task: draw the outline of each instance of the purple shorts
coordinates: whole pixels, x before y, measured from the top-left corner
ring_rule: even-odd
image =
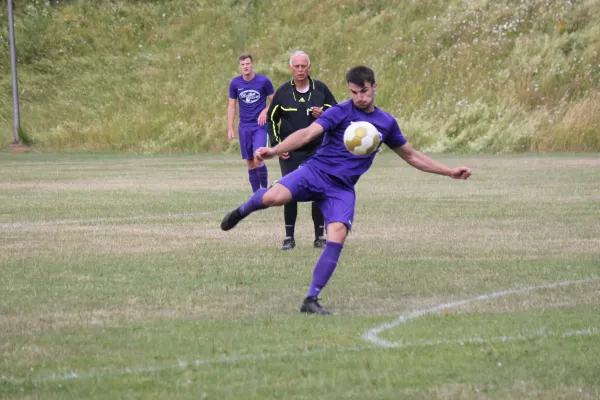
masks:
[[[257,123],[245,125],[240,124],[238,128],[238,133],[242,158],[246,160],[250,160],[254,158],[254,153],[258,148],[267,146],[267,129],[266,125],[260,126]]]
[[[316,203],[323,213],[326,226],[330,223],[335,222],[340,222],[346,225],[350,231],[354,218],[355,200],[356,198],[354,188],[344,185],[333,177],[308,165],[301,165],[298,169],[279,179],[276,183],[281,184],[291,191],[294,201],[303,202],[312,201]]]

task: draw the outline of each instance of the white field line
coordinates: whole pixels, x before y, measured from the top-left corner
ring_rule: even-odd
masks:
[[[587,283],[598,278],[590,279],[570,281],[564,281],[543,285],[504,290],[457,301],[438,305],[431,308],[415,311],[407,316],[400,316],[396,319],[392,321],[366,331],[363,336],[364,339],[378,346],[387,348],[394,347],[403,347],[402,342],[393,342],[382,339],[377,336],[382,332],[391,329],[413,319],[426,315],[440,312],[447,309],[456,308],[469,303],[486,301],[492,299],[509,295],[525,293],[527,292],[546,289],[551,289],[564,286]]]
[[[157,215],[144,215],[120,217],[106,217],[82,219],[69,219],[45,221],[29,221],[4,223],[0,224],[0,229],[20,228],[24,228],[42,226],[67,225],[85,224],[104,223],[115,223],[127,221],[152,220],[174,218],[183,218],[207,215],[222,214],[224,215],[227,211],[206,211],[208,212],[186,213],[169,213]]]
[[[416,311],[406,317],[402,316],[391,322],[369,330],[365,333],[364,338],[372,343],[369,344],[345,347],[322,347],[295,352],[267,353],[225,356],[212,360],[207,359],[191,360],[180,360],[176,363],[160,365],[153,365],[120,369],[116,368],[107,368],[82,372],[73,371],[56,373],[50,375],[17,379],[11,377],[1,376],[0,380],[40,383],[56,381],[64,381],[148,373],[156,373],[162,371],[192,367],[209,366],[217,364],[233,364],[245,361],[255,361],[279,358],[292,358],[333,352],[344,353],[368,350],[377,350],[391,347],[400,348],[423,346],[479,344],[524,340],[535,338],[547,338],[556,337],[565,338],[581,336],[594,336],[600,334],[600,329],[592,327],[580,330],[575,330],[559,333],[544,329],[534,332],[517,335],[490,338],[476,337],[415,342],[388,342],[378,338],[377,334],[411,320],[426,315],[457,307],[471,302],[484,301],[494,298],[537,290],[548,289],[564,286],[587,283],[598,278],[591,278],[585,280],[565,281],[549,284],[495,292],[451,303],[444,303],[431,308]]]
[[[322,347],[294,352],[266,353],[225,356],[211,360],[206,359],[192,360],[179,360],[175,363],[162,365],[151,365],[144,367],[117,369],[103,369],[94,371],[78,372],[70,371],[32,378],[17,380],[22,381],[30,381],[34,383],[40,383],[56,381],[65,381],[136,374],[155,373],[182,368],[209,366],[219,364],[233,364],[248,361],[256,361],[274,359],[292,358],[322,354],[330,352],[342,353],[357,352],[365,350],[381,350],[385,347],[370,344],[356,346],[344,347]],[[600,329],[589,327],[585,329],[568,331],[562,334],[543,329],[536,332],[517,335],[488,338],[477,337],[416,342],[404,342],[393,347],[401,348],[448,345],[463,345],[472,343],[483,344],[497,342],[519,341],[540,338],[549,338],[554,337],[567,338],[581,336],[595,336],[600,334]],[[2,380],[14,381],[13,377],[1,376]]]

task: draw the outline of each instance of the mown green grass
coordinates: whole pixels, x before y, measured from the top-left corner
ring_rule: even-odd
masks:
[[[22,128],[38,150],[156,153],[185,152],[192,153],[236,151],[237,142],[227,142],[226,104],[228,83],[238,72],[237,56],[246,50],[254,55],[256,71],[268,75],[277,87],[290,77],[286,65],[291,52],[300,48],[312,55],[312,75],[326,83],[340,101],[349,97],[344,77],[349,67],[362,63],[375,68],[379,83],[377,104],[395,115],[404,131],[419,149],[436,152],[456,152],[573,151],[596,152],[600,149],[600,30],[598,1],[549,2],[544,0],[506,1],[433,0],[422,2],[407,0],[384,1],[344,0],[289,2],[280,0],[260,1],[235,0],[221,1],[52,1],[26,0],[15,3],[15,27],[18,46]],[[12,139],[12,111],[8,40],[0,41],[0,88],[7,96],[0,97],[0,122],[7,145]],[[0,7],[0,37],[7,40],[6,7]]]
[[[358,182],[356,226],[347,242],[337,270],[323,294],[322,303],[336,313],[331,319],[301,315],[297,309],[308,287],[318,251],[313,249],[309,207],[301,204],[295,251],[283,253],[278,249],[283,236],[282,210],[276,209],[254,214],[230,232],[219,231],[221,215],[250,195],[244,164],[235,156],[132,156],[92,154],[0,154],[0,168],[9,172],[0,179],[0,274],[0,393],[3,398],[216,398],[220,399],[317,398],[597,398],[600,393],[598,265],[600,258],[598,212],[600,165],[596,157],[581,155],[440,157],[448,165],[466,164],[475,170],[471,180],[460,182],[415,171],[388,152],[379,155],[372,169]],[[380,338],[403,346],[383,349],[363,339],[366,331],[417,311],[503,290],[580,280],[589,281],[476,301],[415,318],[380,333]],[[272,179],[278,178],[277,163],[269,163]]]

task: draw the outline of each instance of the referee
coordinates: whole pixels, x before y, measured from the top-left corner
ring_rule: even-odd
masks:
[[[324,83],[314,79],[309,75],[310,67],[310,58],[304,51],[295,51],[290,56],[289,67],[293,78],[279,87],[276,91],[267,114],[267,125],[271,146],[275,146],[295,131],[307,127],[326,110],[337,103],[333,95]],[[286,175],[295,170],[315,152],[323,140],[322,134],[317,139],[294,151],[279,155],[279,160],[282,176]],[[290,202],[284,205],[285,238],[281,250],[292,250],[295,246],[294,232],[297,215],[297,202]],[[324,248],[326,241],[324,234],[324,217],[318,206],[313,201],[312,206],[312,217],[314,224],[315,239],[313,244],[314,248]]]

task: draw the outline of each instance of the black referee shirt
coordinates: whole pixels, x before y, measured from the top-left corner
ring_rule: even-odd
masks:
[[[333,95],[325,84],[308,76],[309,82],[309,90],[305,93],[301,93],[297,91],[293,79],[280,86],[276,91],[273,100],[270,104],[267,116],[267,125],[271,146],[274,146],[282,141],[289,135],[297,130],[308,127],[315,119],[312,115],[312,107],[320,107],[324,110],[331,107],[337,103]],[[322,135],[295,151],[312,151],[319,147],[323,139]]]

